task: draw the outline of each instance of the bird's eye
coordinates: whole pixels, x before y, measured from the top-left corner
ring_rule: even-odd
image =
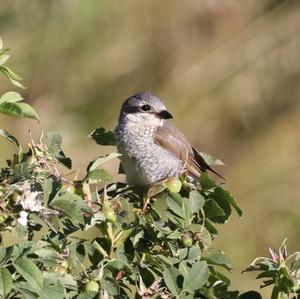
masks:
[[[140,108],[144,111],[148,111],[152,108],[148,105],[144,105]]]

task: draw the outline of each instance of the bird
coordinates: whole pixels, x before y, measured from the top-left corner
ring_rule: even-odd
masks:
[[[187,173],[188,177],[195,181],[199,181],[201,173],[209,170],[224,180],[222,176],[209,166],[198,150],[193,147],[187,139],[176,126],[170,122],[173,117],[159,97],[150,92],[142,92],[129,97],[122,105],[117,125],[114,131],[118,152],[121,154],[120,159],[125,172],[128,185],[141,186],[150,186],[158,182],[171,177],[179,178],[183,172]]]

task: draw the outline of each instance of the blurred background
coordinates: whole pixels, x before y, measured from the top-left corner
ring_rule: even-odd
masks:
[[[74,158],[73,168],[85,170],[87,162],[113,149],[97,146],[87,136],[94,128],[103,126],[111,130],[115,127],[121,103],[132,94],[143,91],[151,91],[160,96],[174,116],[174,121],[196,147],[223,160],[227,166],[218,169],[228,180],[227,187],[239,201],[244,211],[242,219],[234,215],[229,223],[220,228],[220,237],[216,238],[215,246],[223,249],[233,262],[235,269],[232,274],[232,287],[244,291],[259,288],[259,282],[254,280],[255,275],[240,273],[256,256],[268,255],[267,246],[278,247],[286,236],[289,250],[300,250],[300,33],[300,2],[296,0],[223,0],[153,1],[64,0],[60,1],[22,0],[0,0],[0,35],[4,42],[4,46],[12,49],[12,57],[7,65],[22,76],[27,89],[21,92],[25,98],[38,112],[42,120],[41,124],[28,120],[21,120],[0,115],[0,126],[19,138],[24,145],[29,140],[28,131],[32,130],[34,136],[38,137],[42,129],[63,134],[65,152]],[[0,165],[2,166],[15,148],[0,138]],[[4,78],[0,78],[0,94],[12,89],[10,83]],[[267,299],[270,291],[266,289],[261,292]],[[115,165],[107,165],[116,172]]]

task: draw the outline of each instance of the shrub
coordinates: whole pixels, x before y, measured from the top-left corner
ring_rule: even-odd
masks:
[[[242,212],[234,197],[220,184],[216,184],[205,172],[201,176],[198,186],[190,184],[183,174],[180,180],[169,179],[158,183],[147,190],[136,188],[116,182],[111,174],[100,167],[109,160],[118,158],[119,153],[112,153],[89,163],[84,177],[79,179],[76,174],[67,170],[72,168],[72,161],[62,150],[62,137],[54,133],[43,134],[38,141],[30,140],[26,149],[21,148],[17,138],[2,129],[0,134],[19,149],[7,162],[7,167],[1,168],[0,181],[0,234],[2,246],[0,250],[0,298],[76,298],[80,299],[97,298],[232,298],[261,298],[258,293],[251,291],[243,294],[230,290],[230,281],[226,273],[232,269],[232,264],[222,251],[211,246],[217,232],[216,224],[225,224],[233,210],[240,216]],[[287,259],[285,247],[281,247],[277,256],[272,250],[272,259],[262,258],[256,260],[246,271],[261,270],[260,278],[267,278],[263,285],[274,284],[273,299],[285,294],[297,297],[299,293],[299,252]],[[38,116],[32,107],[22,102],[22,98],[17,92],[9,92],[0,97],[0,112],[19,117],[28,117],[38,120]],[[100,145],[114,145],[113,133],[99,127],[89,135]],[[8,57],[7,50],[0,50],[0,70],[17,86],[22,87],[17,76],[3,64]],[[6,232],[17,232],[20,239],[11,246],[4,246]],[[206,154],[205,158],[209,164],[220,162]],[[90,237],[84,232],[94,229],[95,233]],[[290,270],[286,265],[286,261],[293,258]]]

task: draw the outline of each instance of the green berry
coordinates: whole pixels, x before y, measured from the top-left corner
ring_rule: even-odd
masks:
[[[175,178],[169,178],[166,182],[166,184],[170,192],[175,193],[179,193],[180,189],[181,191],[182,183],[179,179]]]
[[[67,274],[68,270],[67,272],[67,268],[60,264],[59,264],[55,266],[54,271],[54,272],[62,274]]]
[[[108,205],[104,205],[102,209],[102,212],[106,221],[114,223],[116,220],[116,214],[114,210],[109,206]]]
[[[186,247],[191,247],[193,244],[193,233],[189,231],[185,232],[182,236],[182,242],[185,248]]]
[[[99,283],[97,281],[93,280],[89,280],[85,285],[84,290],[85,288],[85,292],[89,292],[98,293],[100,289]]]

